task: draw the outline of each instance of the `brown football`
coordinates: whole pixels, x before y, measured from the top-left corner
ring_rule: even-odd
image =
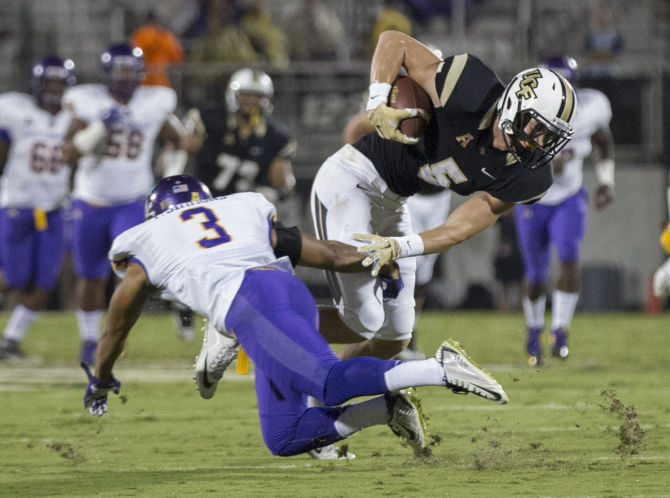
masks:
[[[388,101],[389,106],[396,109],[403,108],[412,108],[423,109],[428,115],[428,120],[432,114],[433,108],[431,100],[429,96],[421,86],[409,77],[405,76],[398,76],[392,86]],[[414,138],[420,137],[424,132],[429,121],[418,115],[417,117],[405,119],[400,122],[400,129],[406,136]]]

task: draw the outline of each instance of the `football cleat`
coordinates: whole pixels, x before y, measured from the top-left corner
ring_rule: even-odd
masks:
[[[230,337],[217,331],[208,319],[204,327],[204,332],[203,345],[194,365],[196,387],[202,397],[206,399],[212,398],[216,392],[218,381],[221,379],[226,368],[236,359],[238,351],[238,342],[234,337]]]
[[[527,328],[527,339],[526,350],[527,348],[526,360],[527,364],[532,367],[539,366],[542,364],[542,347],[541,340],[542,328]]]
[[[20,347],[19,341],[11,339],[2,338],[0,341],[0,360],[15,360],[24,359],[26,356]]]
[[[552,333],[552,356],[559,358],[564,359],[568,357],[569,351],[567,343],[567,338],[568,332],[562,328],[557,328]]]
[[[321,460],[350,460],[356,458],[356,455],[345,450],[338,446],[332,444],[322,447],[313,449],[308,452],[309,456],[314,459]]]
[[[420,405],[420,401],[418,395],[414,389],[410,388],[397,392],[387,393],[385,396],[390,417],[388,424],[392,431],[398,436],[405,440],[412,449],[416,457],[421,457],[426,447],[426,442],[427,422]]]
[[[457,394],[473,393],[500,404],[505,404],[510,400],[502,387],[494,378],[478,367],[467,355],[458,342],[451,339],[443,342],[436,352],[436,358],[442,367],[445,375],[444,380],[447,387]]]

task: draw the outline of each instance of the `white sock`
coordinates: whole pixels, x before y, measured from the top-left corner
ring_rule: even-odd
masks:
[[[10,318],[5,328],[3,335],[5,339],[13,340],[19,342],[23,339],[31,325],[40,315],[40,313],[29,309],[21,304],[17,304],[14,309]]]
[[[579,293],[571,293],[559,290],[555,290],[552,294],[552,331],[562,327],[564,330],[568,330],[573,317],[577,302],[579,297]]]
[[[77,319],[80,335],[82,341],[92,341],[97,342],[99,335],[100,324],[103,312],[102,310],[86,311],[79,309],[76,312]]]
[[[384,376],[387,387],[389,391],[394,391],[410,387],[428,385],[445,385],[443,368],[435,358],[429,358],[425,360],[411,361],[403,362],[385,372]]]
[[[526,321],[527,328],[535,328],[542,329],[544,326],[544,320],[546,305],[546,296],[542,295],[537,299],[532,301],[527,297],[522,297],[522,305]]]
[[[388,423],[389,417],[385,396],[379,396],[362,402],[349,404],[347,408],[334,423],[335,430],[344,438],[345,438],[367,427],[375,425],[382,425]]]

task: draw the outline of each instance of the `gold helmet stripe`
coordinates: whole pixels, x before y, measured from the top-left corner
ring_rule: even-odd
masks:
[[[557,75],[562,86],[562,92],[565,97],[563,101],[561,109],[559,111],[559,118],[568,123],[569,123],[572,117],[573,113],[575,109],[575,104],[574,93],[570,85],[567,81],[562,75],[555,71],[552,72]]]

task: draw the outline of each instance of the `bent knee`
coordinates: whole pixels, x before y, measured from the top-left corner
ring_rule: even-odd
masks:
[[[345,308],[342,319],[346,325],[354,331],[360,334],[365,334],[370,332],[375,333],[384,325],[385,317],[384,309],[381,302],[371,299],[364,302],[355,309],[351,309]]]

